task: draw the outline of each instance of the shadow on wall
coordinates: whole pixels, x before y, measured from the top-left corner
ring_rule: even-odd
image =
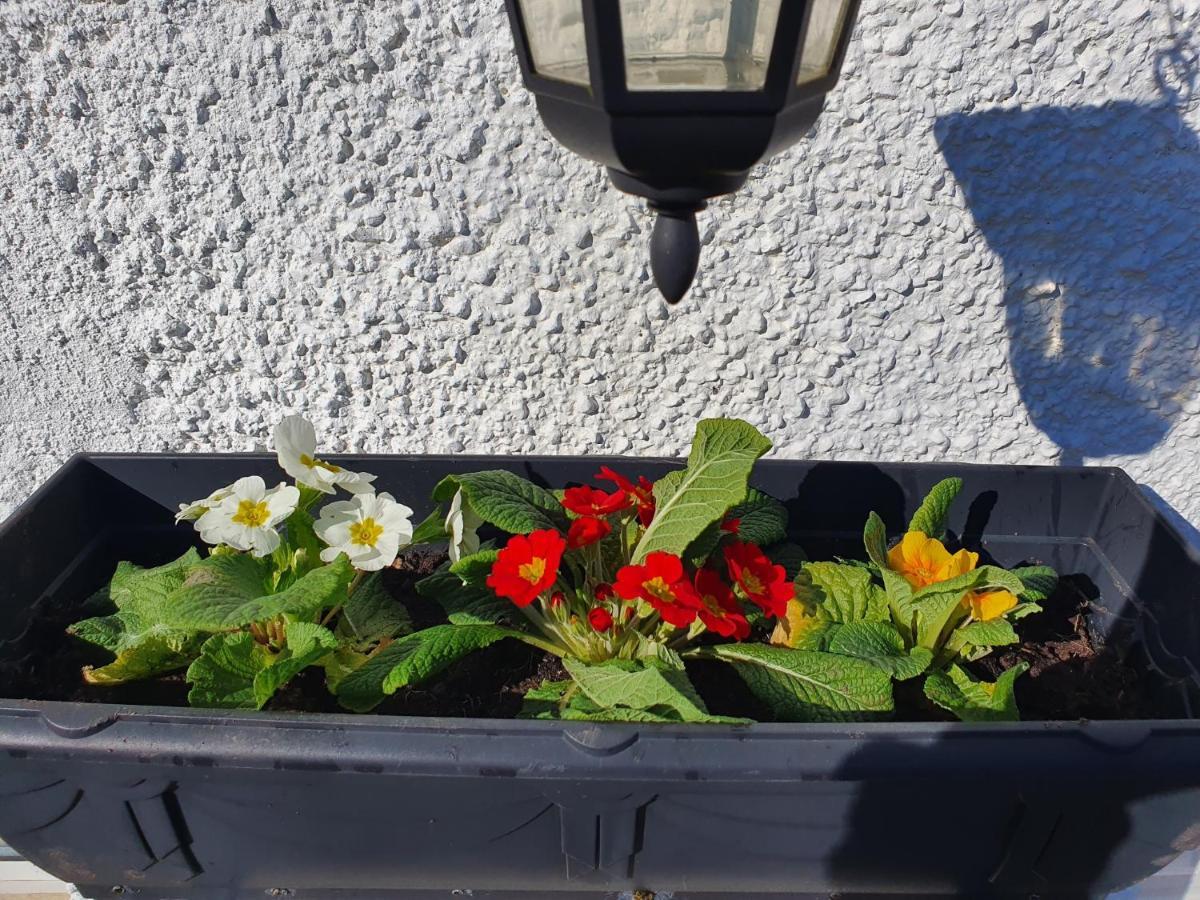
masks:
[[[1010,338],[1010,358],[1020,393],[1035,424],[1061,448],[1061,463],[1078,463],[1085,457],[1147,453],[1163,439],[1200,377],[1200,256],[1197,251],[1200,222],[1200,142],[1173,107],[1116,102],[1092,107],[999,110],[943,116],[934,126],[944,157],[963,189],[976,223],[1004,265],[1006,323]]]

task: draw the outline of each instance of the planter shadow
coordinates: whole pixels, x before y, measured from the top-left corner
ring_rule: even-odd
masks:
[[[1200,237],[1200,141],[1173,106],[1114,102],[1099,106],[1004,109],[939,117],[934,130],[945,159],[964,192],[974,220],[1003,263],[1005,317],[1010,340],[1009,356],[1020,393],[1034,423],[1061,448],[1063,462],[1077,463],[1086,457],[1147,453],[1162,441],[1200,380],[1200,298],[1192,287],[1200,278],[1200,262],[1193,251]]]
[[[1130,883],[1158,869],[1200,836],[1200,725],[1192,720],[1200,655],[1200,561],[1129,479],[1117,469],[767,461],[756,468],[755,485],[788,503],[797,539],[813,552],[858,553],[864,514],[874,507],[897,532],[930,486],[948,474],[963,477],[965,504],[950,525],[1004,565],[1037,558],[1094,584],[1099,600],[1088,627],[1129,641],[1173,716],[1152,721],[1036,722],[986,725],[928,722],[666,726],[203,710],[164,706],[0,699],[0,835],[30,860],[96,898],[114,893],[173,898],[608,896],[640,887],[687,897],[827,896],[830,892],[1082,896]],[[0,684],[30,653],[39,610],[83,603],[122,557],[148,564],[168,560],[191,542],[191,532],[171,523],[176,503],[245,474],[276,475],[272,456],[116,456],[74,458],[0,529],[0,654]],[[345,465],[378,472],[380,489],[420,499],[446,474],[502,466],[554,484],[588,480],[601,463],[659,478],[671,461],[585,458],[345,457]]]

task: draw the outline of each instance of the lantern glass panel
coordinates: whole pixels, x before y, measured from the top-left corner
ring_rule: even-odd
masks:
[[[627,87],[630,91],[756,91],[764,88],[782,0],[620,0]]]
[[[811,0],[802,46],[800,61],[798,83],[802,85],[825,77],[832,67],[837,48],[843,31],[850,0]]]
[[[582,8],[582,0],[520,0],[520,9],[533,66],[537,74],[549,79],[585,86],[590,84],[588,59]]]

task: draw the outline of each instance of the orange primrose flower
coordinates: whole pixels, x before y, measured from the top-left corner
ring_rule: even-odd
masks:
[[[920,532],[908,532],[897,545],[888,552],[888,566],[903,576],[915,590],[959,576],[974,570],[978,564],[979,554],[962,549],[951,555],[941,542]]]

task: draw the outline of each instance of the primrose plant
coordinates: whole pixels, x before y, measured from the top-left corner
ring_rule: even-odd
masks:
[[[176,521],[190,521],[210,550],[206,557],[192,549],[169,564],[147,569],[122,562],[96,602],[112,610],[72,625],[70,632],[115,654],[113,662],[83,671],[87,682],[109,685],[158,676],[186,667],[190,703],[198,705],[260,708],[291,679],[310,666],[324,667],[330,687],[411,627],[407,611],[383,589],[379,574],[413,538],[412,511],[388,494],[373,491],[374,475],[350,471],[318,458],[315,428],[295,415],[280,422],[273,433],[279,464],[295,483],[270,487],[257,475],[243,477],[203,499],[181,505]],[[339,489],[349,492],[351,497],[314,508]]]
[[[805,563],[797,580],[797,594],[772,634],[773,644],[846,653],[886,664],[897,681],[925,675],[924,692],[929,700],[967,721],[1012,720],[1018,718],[1014,689],[1016,679],[1029,667],[1022,662],[1004,671],[994,683],[973,678],[963,665],[990,654],[994,648],[1020,642],[1013,623],[1041,609],[1039,603],[1054,591],[1058,575],[1048,566],[1032,566],[1008,570],[992,565],[979,565],[981,555],[963,548],[952,553],[945,547],[947,514],[962,488],[962,479],[950,478],[935,485],[914,515],[904,535],[889,549],[885,525],[877,514],[870,513],[863,535],[869,563],[827,562]]]
[[[707,420],[699,423],[687,464],[653,482],[602,466],[593,483],[551,491],[504,470],[449,476],[434,490],[434,501],[450,505],[443,529],[450,537],[452,561],[417,586],[419,592],[443,605],[449,622],[400,638],[343,680],[338,696],[349,708],[367,710],[399,688],[429,678],[463,655],[503,639],[520,640],[560,657],[566,677],[546,682],[527,694],[523,715],[547,718],[680,722],[716,721],[687,677],[687,661],[705,659],[730,663],[776,717],[788,719],[866,718],[892,709],[889,671],[865,660],[831,652],[768,646],[755,635],[769,621],[786,615],[796,590],[793,580],[801,553],[786,541],[786,511],[780,502],[748,486],[753,465],[770,447],[769,441],[745,421]],[[500,546],[479,542],[472,521],[509,535]]]

